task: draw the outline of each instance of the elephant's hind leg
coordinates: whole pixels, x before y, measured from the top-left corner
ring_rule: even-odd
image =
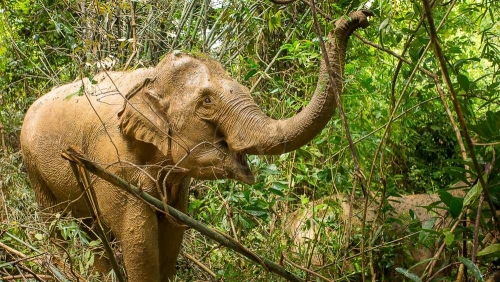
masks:
[[[58,202],[56,197],[51,190],[49,186],[43,178],[37,166],[33,153],[28,149],[29,147],[24,144],[24,140],[21,135],[21,141],[23,157],[23,164],[27,172],[28,177],[30,181],[31,187],[34,192],[36,201],[39,207],[39,211],[43,214],[50,214],[55,212],[60,211],[60,206],[58,209]]]
[[[49,187],[43,179],[35,172],[31,172],[33,173],[29,173],[29,178],[31,185],[31,187],[34,191],[36,200],[40,211],[44,217],[54,214],[62,210],[61,206],[59,204],[57,199]],[[27,167],[28,171],[31,170]]]

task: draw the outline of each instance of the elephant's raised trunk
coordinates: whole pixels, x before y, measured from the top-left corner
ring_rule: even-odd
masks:
[[[247,115],[252,121],[233,131],[228,137],[233,150],[246,154],[269,155],[280,154],[294,150],[307,143],[323,129],[332,116],[336,107],[335,100],[336,92],[340,94],[343,89],[343,71],[345,63],[346,49],[349,36],[359,27],[365,28],[369,25],[367,17],[374,15],[368,11],[356,11],[349,15],[350,19],[343,17],[336,22],[336,27],[329,35],[329,42],[327,46],[328,58],[336,76],[333,80],[333,85],[330,81],[328,71],[322,59],[316,90],[310,102],[301,112],[290,118],[281,120],[275,120],[268,117],[263,113],[254,109]]]

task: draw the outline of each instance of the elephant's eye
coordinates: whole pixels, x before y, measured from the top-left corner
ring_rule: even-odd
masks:
[[[210,98],[209,97],[205,97],[204,102],[206,104],[211,104],[212,102]]]

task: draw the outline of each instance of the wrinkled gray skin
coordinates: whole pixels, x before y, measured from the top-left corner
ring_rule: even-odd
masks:
[[[21,143],[24,162],[39,206],[49,212],[57,212],[69,207],[75,216],[88,217],[89,213],[68,163],[59,156],[69,146],[77,146],[94,161],[160,199],[162,187],[166,188],[168,204],[186,213],[188,201],[188,186],[191,178],[204,179],[230,178],[253,184],[254,178],[245,160],[246,154],[281,154],[295,149],[305,144],[321,131],[333,114],[335,108],[334,93],[341,92],[345,52],[348,37],[358,27],[367,27],[369,12],[355,12],[350,15],[351,21],[339,20],[331,37],[328,56],[338,75],[334,85],[329,84],[325,66],[321,67],[317,90],[308,106],[300,113],[286,120],[274,120],[266,116],[253,101],[248,89],[230,78],[219,63],[211,59],[176,53],[169,54],[154,68],[136,70],[132,72],[115,72],[101,73],[95,76],[96,85],[86,79],[56,88],[35,102],[26,114],[21,134]],[[99,208],[103,218],[121,244],[128,281],[167,281],[174,276],[176,260],[182,240],[184,229],[161,216],[145,203],[100,179],[95,179],[94,188]],[[84,95],[67,97],[83,90]]]

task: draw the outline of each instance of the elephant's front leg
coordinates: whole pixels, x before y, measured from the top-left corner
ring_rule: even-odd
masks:
[[[158,222],[156,214],[148,205],[132,196],[125,196],[121,205],[106,205],[106,208],[114,210],[103,214],[108,215],[105,220],[120,243],[122,249],[124,262],[127,274],[128,281],[134,281],[155,282],[160,281],[159,252],[158,239]]]
[[[185,228],[178,225],[170,221],[166,218],[159,219],[158,229],[159,227],[159,244],[160,254],[159,252],[160,260],[160,274],[161,280],[158,281],[166,282],[174,280],[176,264],[183,238]]]
[[[175,268],[183,238],[185,227],[180,225],[181,223],[175,223],[173,219],[166,218],[165,216],[161,216],[158,221],[158,226],[159,232],[158,239],[158,243],[160,251],[160,274],[162,282],[173,281],[175,273]],[[189,178],[185,178],[178,184],[176,184],[171,188],[176,191],[174,200],[168,204],[184,213],[187,213],[188,201],[188,196],[190,180]]]

